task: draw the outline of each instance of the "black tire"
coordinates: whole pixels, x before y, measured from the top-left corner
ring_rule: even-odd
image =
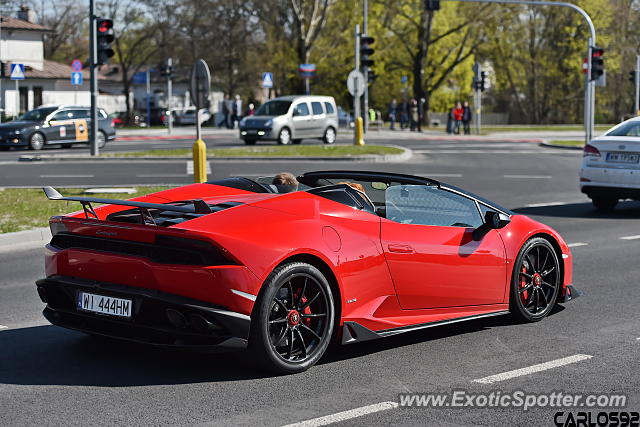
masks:
[[[34,132],[29,138],[29,148],[32,150],[37,151],[42,149],[46,143],[46,141],[45,137],[42,133],[38,132]]]
[[[10,150],[11,147],[9,146],[0,146],[0,151],[6,151]]]
[[[302,143],[302,139],[293,139],[292,142],[294,145],[298,145]]]
[[[325,131],[323,138],[323,142],[326,144],[332,144],[336,142],[337,136],[336,130],[332,127],[330,125]]]
[[[258,363],[262,364],[268,370],[282,374],[298,373],[306,370],[312,366],[322,357],[330,343],[335,321],[335,309],[332,292],[329,283],[319,270],[311,265],[300,262],[294,262],[279,267],[273,271],[262,288],[251,317],[251,328],[249,342],[249,348]]]
[[[256,140],[250,139],[244,139],[245,146],[246,145],[254,145],[256,144]]]
[[[560,263],[556,252],[550,242],[544,238],[536,237],[526,241],[519,253],[514,266],[512,281],[510,289],[510,311],[517,320],[524,322],[536,322],[548,315],[555,305],[561,284],[562,273]]]
[[[605,197],[599,196],[601,197],[593,197],[592,202],[597,209],[604,212],[612,212],[618,203],[618,199],[613,197]]]
[[[101,149],[105,147],[107,142],[107,137],[105,132],[101,130],[98,130],[97,134],[97,138],[98,148]]]
[[[286,127],[283,127],[279,132],[277,140],[278,144],[283,145],[287,145],[291,144],[292,140],[292,135],[290,129]]]

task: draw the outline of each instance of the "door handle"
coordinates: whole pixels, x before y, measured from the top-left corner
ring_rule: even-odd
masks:
[[[411,246],[402,244],[389,244],[388,247],[389,252],[400,253],[408,254],[413,253],[415,252],[413,248]]]

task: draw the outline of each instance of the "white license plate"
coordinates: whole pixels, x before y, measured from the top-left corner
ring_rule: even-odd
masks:
[[[607,161],[611,162],[620,163],[638,163],[640,159],[640,155],[636,153],[627,153],[613,152],[607,154]]]
[[[128,299],[124,299],[105,296],[82,292],[78,292],[77,305],[79,310],[87,311],[91,312],[129,318],[131,317],[132,301]]]

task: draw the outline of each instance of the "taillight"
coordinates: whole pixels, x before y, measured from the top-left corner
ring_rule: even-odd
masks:
[[[59,233],[68,231],[66,225],[61,221],[63,220],[59,217],[52,217],[49,222],[49,225],[52,236],[54,236]]]
[[[587,143],[584,147],[583,154],[584,157],[601,157],[601,154],[599,150],[595,147]]]

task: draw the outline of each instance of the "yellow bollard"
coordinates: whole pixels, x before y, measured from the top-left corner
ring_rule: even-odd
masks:
[[[194,183],[202,183],[206,182],[207,178],[206,161],[206,145],[202,139],[197,139],[194,143],[192,148],[193,154],[194,176]]]
[[[357,117],[355,121],[354,145],[358,145],[361,146],[365,145],[365,143],[363,135],[363,120],[361,117]]]

